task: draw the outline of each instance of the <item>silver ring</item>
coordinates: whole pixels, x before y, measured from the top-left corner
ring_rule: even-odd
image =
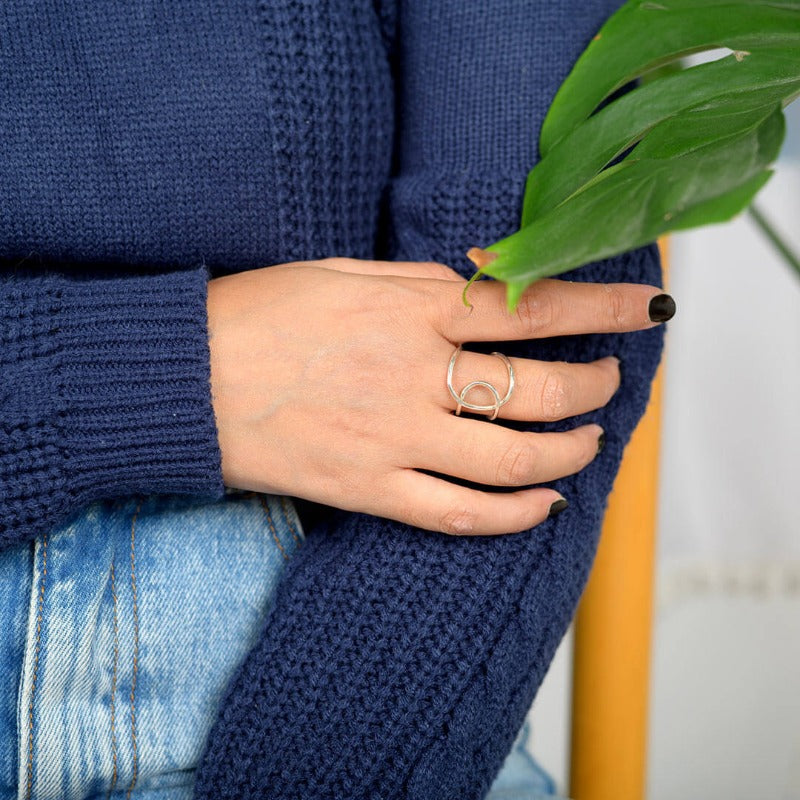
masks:
[[[457,404],[456,415],[460,415],[462,407],[474,411],[489,411],[493,412],[489,419],[494,420],[498,416],[499,410],[510,399],[515,383],[514,371],[511,362],[504,354],[497,352],[490,353],[503,361],[508,371],[509,383],[506,395],[501,399],[499,393],[493,385],[485,381],[478,380],[468,383],[458,394],[454,389],[452,383],[453,371],[457,357],[463,348],[460,343],[453,353],[450,360],[447,373],[447,387],[451,395]],[[470,403],[465,399],[469,391],[476,386],[481,386],[489,390],[495,399],[494,403],[490,405],[479,405]]]

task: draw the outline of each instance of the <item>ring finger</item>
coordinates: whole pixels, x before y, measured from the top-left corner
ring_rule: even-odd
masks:
[[[508,358],[514,373],[514,386],[507,402],[500,407],[498,416],[509,420],[540,421],[556,421],[597,409],[606,405],[618,388],[620,383],[619,362],[614,356],[587,363],[548,362],[521,358]],[[509,371],[503,360],[495,356],[461,350],[455,361],[451,383],[454,393],[473,405],[492,406],[496,401],[491,391],[479,384],[463,394],[464,387],[476,380],[485,381],[494,387],[501,401],[506,395],[509,387]],[[440,394],[442,407],[455,411],[457,404],[443,379]]]

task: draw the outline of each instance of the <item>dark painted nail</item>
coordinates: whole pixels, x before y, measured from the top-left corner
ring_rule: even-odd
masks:
[[[598,455],[603,449],[605,445],[606,438],[604,433],[606,432],[602,431],[598,438],[597,453]]]
[[[656,322],[666,322],[674,316],[676,309],[675,301],[669,294],[659,294],[651,299],[649,306],[649,316],[651,321]]]
[[[568,504],[565,499],[559,499],[552,504],[549,510],[548,517],[549,518],[553,517],[560,513],[567,508]]]

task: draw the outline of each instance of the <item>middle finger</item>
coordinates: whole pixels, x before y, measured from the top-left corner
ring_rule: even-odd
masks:
[[[548,362],[522,358],[509,358],[515,376],[515,385],[508,401],[500,407],[498,417],[513,420],[553,422],[605,407],[620,385],[619,360],[612,355],[589,363]],[[507,367],[501,359],[495,356],[462,350],[457,356],[453,371],[452,386],[458,396],[468,383],[478,380],[491,383],[502,400],[508,391],[509,379]],[[464,395],[464,400],[475,405],[491,405],[496,401],[489,389],[477,385]],[[441,405],[446,409],[455,410],[457,404],[443,379],[439,396]]]

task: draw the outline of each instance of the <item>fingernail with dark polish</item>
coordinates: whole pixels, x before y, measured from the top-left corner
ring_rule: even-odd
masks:
[[[598,455],[603,449],[605,445],[606,438],[604,433],[606,432],[602,431],[598,438],[597,453]]]
[[[669,294],[659,294],[651,299],[649,306],[649,317],[652,322],[666,322],[674,316],[676,309],[675,301]]]
[[[554,502],[549,509],[548,518],[552,518],[567,508],[568,504],[566,500],[562,498]]]

